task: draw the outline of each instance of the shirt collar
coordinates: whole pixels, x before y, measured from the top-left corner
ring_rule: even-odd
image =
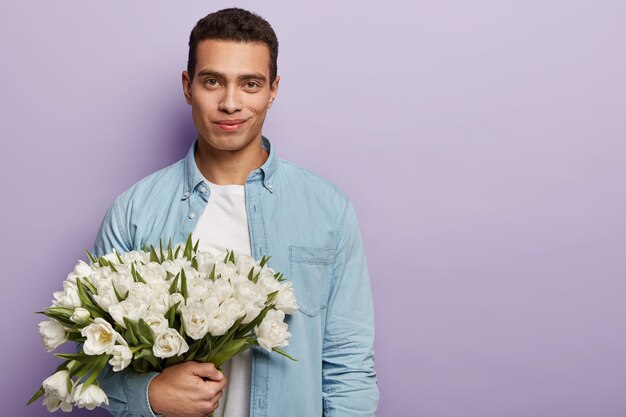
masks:
[[[265,150],[269,152],[269,156],[262,166],[252,171],[247,177],[246,182],[262,181],[265,189],[272,193],[273,189],[272,180],[277,166],[275,151],[269,140],[262,135],[261,145]],[[205,179],[198,168],[195,159],[195,153],[198,143],[197,137],[184,159],[184,171],[185,175],[182,199],[186,199],[192,194],[195,189],[205,183]]]

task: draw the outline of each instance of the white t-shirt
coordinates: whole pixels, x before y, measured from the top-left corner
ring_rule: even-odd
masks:
[[[238,253],[250,255],[251,249],[245,200],[245,190],[244,185],[219,185],[206,181],[210,189],[210,196],[206,207],[199,219],[192,234],[194,240],[199,239],[199,250],[208,251],[215,253],[230,249]],[[218,409],[214,413],[214,417],[249,417],[252,351],[248,350],[220,366],[229,380],[223,392]]]

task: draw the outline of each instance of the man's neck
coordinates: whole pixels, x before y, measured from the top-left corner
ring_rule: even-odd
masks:
[[[268,158],[269,154],[261,145],[261,139],[259,138],[244,148],[236,151],[225,151],[212,148],[205,143],[200,138],[198,141],[198,146],[195,153],[195,162],[203,176],[209,181],[215,184],[225,185],[228,184],[244,184],[250,172],[260,167]]]

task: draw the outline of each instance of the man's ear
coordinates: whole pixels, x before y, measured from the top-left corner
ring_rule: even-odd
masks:
[[[270,97],[268,101],[268,105],[267,108],[270,109],[275,99],[278,92],[280,78],[281,77],[277,75],[274,81],[270,87]]]
[[[191,89],[191,81],[189,77],[188,71],[184,70],[182,73],[182,83],[183,91],[187,104],[191,105],[192,100]]]

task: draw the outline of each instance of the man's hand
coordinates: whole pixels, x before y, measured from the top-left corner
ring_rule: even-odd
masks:
[[[153,378],[148,387],[148,398],[153,412],[170,417],[203,417],[212,413],[218,406],[222,391],[227,382],[226,377],[210,363],[202,363],[190,361],[171,366],[165,369],[157,376]]]

